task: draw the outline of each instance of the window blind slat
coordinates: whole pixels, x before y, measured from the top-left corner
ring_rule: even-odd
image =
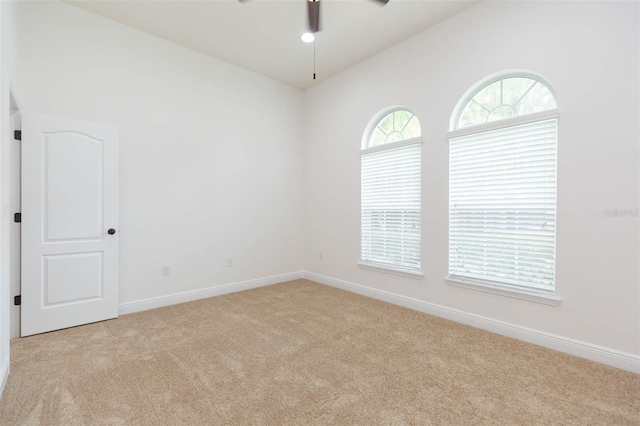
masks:
[[[521,281],[520,284],[524,284],[528,282],[536,282],[541,286],[545,280],[553,280],[553,272],[541,272],[540,266],[516,262],[512,265],[503,265],[493,262],[491,264],[481,263],[469,263],[465,265],[465,271],[476,274],[480,274],[490,272],[501,277],[507,278],[516,282]],[[552,268],[553,264],[549,264],[547,268]]]
[[[420,269],[421,181],[421,144],[417,143],[363,154],[361,160],[362,191],[361,196],[361,260],[366,263],[390,266],[416,270]]]
[[[547,119],[541,121],[451,138],[450,143],[449,276],[476,279],[534,288],[553,289],[555,269],[557,119]]]

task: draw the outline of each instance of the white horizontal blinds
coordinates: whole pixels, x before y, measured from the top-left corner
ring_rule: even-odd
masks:
[[[361,243],[361,258],[363,263],[414,270],[420,269],[421,181],[421,145],[418,143],[362,154]]]
[[[557,118],[463,136],[450,138],[450,184],[449,277],[468,278],[553,291],[555,271],[556,188],[556,160]]]

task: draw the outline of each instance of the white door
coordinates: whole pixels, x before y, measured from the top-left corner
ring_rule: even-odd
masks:
[[[25,336],[118,317],[118,133],[116,128],[106,125],[28,112],[22,112],[22,268],[21,336]]]

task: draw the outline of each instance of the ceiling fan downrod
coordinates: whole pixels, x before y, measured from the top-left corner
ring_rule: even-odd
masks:
[[[320,0],[307,0],[308,12],[308,24],[310,33],[315,33],[320,31]]]

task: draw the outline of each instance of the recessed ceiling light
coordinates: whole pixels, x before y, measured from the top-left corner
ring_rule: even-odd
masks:
[[[315,36],[311,33],[307,33],[309,32],[302,34],[301,39],[302,41],[308,43],[312,42],[315,40]]]

